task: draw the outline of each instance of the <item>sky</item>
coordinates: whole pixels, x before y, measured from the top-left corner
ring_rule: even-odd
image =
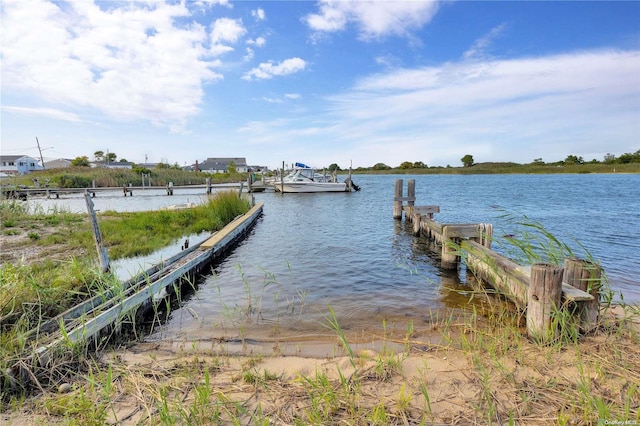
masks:
[[[381,162],[394,168],[407,160],[434,166],[461,166],[464,155],[472,155],[476,162],[555,162],[574,154],[588,161],[640,150],[640,1],[589,1],[246,1],[214,0],[94,1],[0,0],[1,93],[0,154],[29,156],[47,159],[87,156],[91,161],[98,150],[131,162],[191,165],[211,157],[245,157],[248,164],[273,168],[299,161],[312,166],[369,167]]]

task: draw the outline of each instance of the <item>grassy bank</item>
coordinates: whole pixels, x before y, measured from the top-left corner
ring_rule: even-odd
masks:
[[[59,211],[29,211],[27,204],[6,200],[0,204],[2,251],[0,267],[0,370],[5,371],[7,361],[28,350],[25,334],[39,325],[81,301],[122,284],[114,275],[100,271],[91,224],[85,215]],[[248,211],[250,206],[247,201],[239,199],[236,191],[219,193],[209,198],[208,202],[190,209],[127,213],[105,212],[98,215],[103,244],[107,249],[111,260],[149,254],[188,235],[219,230],[239,215]]]
[[[10,177],[0,181],[2,185],[15,185],[31,187],[38,185],[59,188],[83,188],[98,187],[149,186],[157,186],[164,187],[171,182],[176,186],[205,184],[208,178],[214,184],[246,181],[247,173],[227,173],[211,174],[200,172],[185,171],[173,168],[136,170],[132,169],[124,169],[120,170],[85,167],[71,167],[63,169],[55,169],[33,172],[23,175]]]
[[[360,170],[358,169],[352,172],[358,174],[460,174],[464,175],[477,174],[592,174],[629,173],[635,174],[640,173],[640,163],[616,164],[589,163],[581,164],[567,164],[563,165],[541,164],[495,163],[479,163],[469,167],[440,167],[418,168],[408,168],[406,169],[394,168],[386,170]]]

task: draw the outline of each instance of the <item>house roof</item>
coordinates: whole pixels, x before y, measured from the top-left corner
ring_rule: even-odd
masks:
[[[28,155],[0,155],[0,161],[14,161],[18,160],[22,158],[29,158],[33,159],[37,161],[37,159]]]
[[[198,164],[198,168],[201,170],[212,169],[220,170],[222,169],[226,169],[231,162],[235,163],[236,166],[247,166],[245,157],[237,157],[235,158],[207,158],[205,161]]]

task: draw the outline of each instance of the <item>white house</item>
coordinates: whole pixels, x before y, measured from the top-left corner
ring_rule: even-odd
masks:
[[[233,162],[236,172],[242,173],[246,173],[248,169],[246,158],[242,157],[237,157],[233,158],[208,158],[204,161],[188,167],[187,169],[200,171],[210,173],[228,173],[230,166]]]
[[[23,155],[0,155],[0,172],[10,175],[20,175],[34,171],[39,171],[44,169],[37,160],[29,156]]]
[[[72,160],[63,158],[58,158],[53,160],[47,161],[45,161],[44,166],[46,170],[54,169],[67,168],[71,166]]]
[[[122,169],[132,169],[133,167],[133,163],[131,162],[120,161],[108,162],[101,161],[99,162],[94,162],[90,163],[90,166],[96,168]]]

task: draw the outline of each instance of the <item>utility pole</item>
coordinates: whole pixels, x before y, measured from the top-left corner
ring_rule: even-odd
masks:
[[[43,170],[45,170],[45,167],[43,159],[42,154],[41,148],[37,137],[36,136],[37,145],[39,150],[41,163],[42,163]]]

